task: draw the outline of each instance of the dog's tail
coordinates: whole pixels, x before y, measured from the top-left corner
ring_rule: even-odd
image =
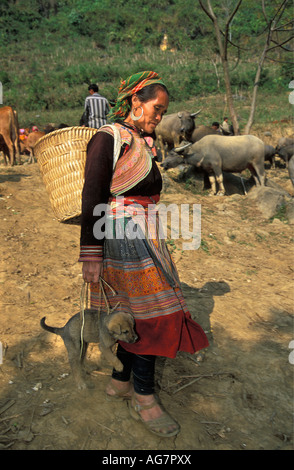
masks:
[[[45,323],[45,321],[46,317],[44,317],[40,320],[40,324],[43,329],[55,334],[60,335],[63,329],[64,328],[52,327],[50,326]]]

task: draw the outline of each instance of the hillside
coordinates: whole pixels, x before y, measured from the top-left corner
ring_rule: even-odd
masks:
[[[139,70],[155,70],[163,77],[170,92],[170,113],[184,108],[193,111],[200,103],[203,109],[202,124],[208,124],[212,119],[221,120],[228,111],[225,100],[223,72],[212,24],[202,10],[197,0],[164,0],[153,2],[118,0],[114,10],[110,0],[89,1],[73,0],[53,0],[46,2],[42,0],[2,0],[0,7],[0,79],[3,89],[3,104],[13,106],[19,113],[21,127],[26,127],[35,124],[42,127],[51,122],[77,125],[82,112],[88,84],[94,82],[99,84],[101,93],[111,101],[115,99],[120,80]],[[264,32],[266,28],[260,2],[246,0],[242,4],[230,28],[230,37],[239,48],[229,45],[228,53],[232,90],[242,129],[248,118],[257,66],[266,37]],[[265,62],[259,82],[256,123],[292,119],[292,108],[289,102],[289,83],[294,77],[291,51],[288,43],[282,48],[274,48]],[[280,40],[288,35],[289,22],[292,18],[291,1],[287,6],[280,21],[285,24],[285,32],[280,32]],[[220,26],[224,26],[229,10],[224,9],[221,1],[213,1],[216,11],[219,16]],[[267,15],[273,15],[273,2],[267,5]],[[165,47],[161,47],[166,34],[167,40]]]

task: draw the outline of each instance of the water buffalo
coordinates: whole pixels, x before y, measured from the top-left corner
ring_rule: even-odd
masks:
[[[165,171],[169,169],[174,168],[182,164],[188,164],[188,162],[181,156],[176,153],[172,150],[173,151],[170,151],[164,161],[160,165]]]
[[[195,127],[195,128],[192,133],[191,137],[189,140],[194,143],[198,141],[207,135],[220,135],[220,133],[215,129],[211,127],[203,125],[202,125]]]
[[[162,152],[163,158],[165,155],[165,145],[169,150],[174,147],[178,147],[181,141],[185,140],[189,141],[193,132],[195,128],[195,117],[199,114],[201,110],[195,113],[191,113],[184,111],[163,116],[162,120],[158,125],[155,130],[156,136],[156,140]]]
[[[290,179],[294,187],[294,156],[292,156],[289,161],[288,164],[288,170]]]
[[[290,159],[294,154],[294,143],[292,143],[292,144],[284,146],[277,151],[277,153],[281,159],[283,159],[286,164],[287,167]]]
[[[273,146],[265,144],[265,148],[264,159],[265,161],[269,161],[271,165],[275,167],[275,156],[277,152],[275,148]]]
[[[182,162],[201,168],[208,174],[213,194],[216,194],[216,181],[219,186],[218,196],[225,194],[222,171],[238,173],[248,168],[253,175],[256,185],[264,185],[265,180],[264,159],[264,145],[263,141],[253,135],[237,136],[227,136],[209,135],[204,137],[199,141],[193,144],[187,144],[179,148],[173,150],[183,155]],[[178,166],[181,161],[176,157],[172,156],[167,158],[162,166],[166,169]]]
[[[283,137],[281,138],[280,138],[277,144],[276,149],[277,150],[278,150],[284,147],[289,145],[293,145],[294,143],[294,137]]]

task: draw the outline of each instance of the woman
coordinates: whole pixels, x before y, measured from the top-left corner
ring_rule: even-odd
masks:
[[[119,343],[117,354],[124,366],[123,372],[113,371],[112,378],[106,389],[108,399],[130,399],[130,414],[136,419],[140,419],[151,432],[164,437],[175,436],[181,427],[162,409],[154,394],[155,356],[175,357],[178,351],[193,353],[208,346],[207,338],[201,327],[191,319],[180,289],[178,276],[164,241],[154,234],[157,224],[157,215],[148,229],[152,235],[147,237],[145,232],[148,209],[152,208],[153,212],[162,187],[161,175],[154,158],[155,150],[152,137],[155,129],[167,110],[169,101],[168,92],[162,80],[156,73],[147,71],[133,75],[121,83],[115,106],[111,110],[110,117],[119,131],[121,139],[121,151],[113,171],[114,133],[110,126],[103,127],[88,144],[82,205],[81,250],[80,259],[83,263],[83,276],[85,281],[91,283],[91,307],[99,307],[101,300],[98,281],[100,275],[118,294],[111,301],[113,306],[119,301],[122,308],[134,316],[138,340],[135,344]],[[109,203],[111,207],[110,226],[111,233],[105,237],[95,230],[95,223],[103,218],[92,215],[95,205]],[[134,213],[134,206],[137,202],[139,210]],[[133,373],[133,387],[129,380]],[[131,236],[135,232],[138,236]]]

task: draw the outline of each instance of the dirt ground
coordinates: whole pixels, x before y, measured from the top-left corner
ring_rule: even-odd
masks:
[[[167,172],[168,184],[160,202],[201,204],[201,245],[198,250],[182,250],[182,240],[169,240],[169,246],[177,265],[185,297],[192,316],[206,331],[211,344],[204,354],[192,355],[179,353],[175,360],[159,358],[156,375],[158,394],[162,402],[181,425],[181,432],[176,438],[164,439],[152,435],[130,417],[126,403],[106,402],[104,391],[112,370],[100,356],[97,345],[91,345],[87,359],[95,389],[78,391],[73,383],[64,345],[61,338],[41,330],[40,319],[45,315],[50,325],[61,326],[80,309],[80,295],[82,286],[81,265],[77,262],[79,251],[79,226],[62,225],[54,218],[37,163],[10,168],[0,164],[0,237],[1,253],[0,268],[1,310],[0,335],[2,358],[0,369],[0,449],[19,450],[213,450],[293,450],[293,365],[289,359],[291,351],[289,344],[293,338],[293,226],[281,217],[266,220],[248,196],[237,193],[222,197],[212,197],[203,192],[193,193],[187,186],[172,179],[172,172]],[[286,168],[267,169],[267,177],[294,195]]]

